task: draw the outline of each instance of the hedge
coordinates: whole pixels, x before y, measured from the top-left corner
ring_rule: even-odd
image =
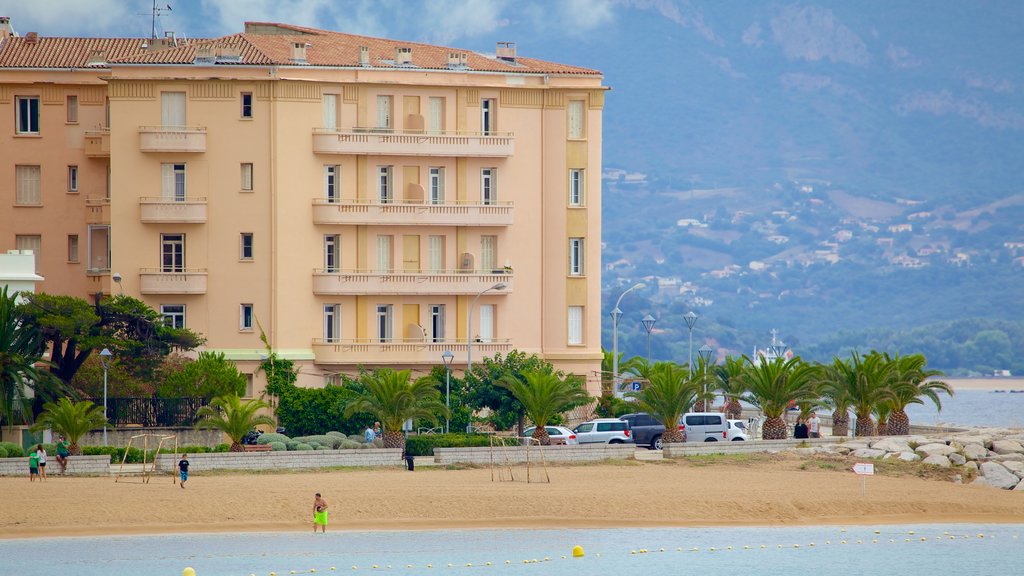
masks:
[[[489,435],[481,434],[449,433],[443,434],[413,435],[406,438],[406,450],[408,454],[415,456],[433,456],[433,448],[440,447],[444,448],[453,447],[475,447],[490,446]]]

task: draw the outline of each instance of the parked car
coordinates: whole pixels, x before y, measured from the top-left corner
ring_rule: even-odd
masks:
[[[728,424],[727,436],[729,441],[745,441],[749,439],[748,430],[746,426],[746,422],[742,420],[736,420],[730,419],[727,420]]]
[[[728,430],[729,426],[726,414],[717,412],[696,412],[684,414],[682,422],[682,429],[686,442],[703,442],[728,441]]]
[[[576,434],[567,428],[560,426],[549,425],[545,427],[552,445],[574,445],[579,443]],[[532,426],[525,429],[522,434],[526,437],[531,437],[536,429]]]
[[[625,421],[614,418],[599,418],[580,424],[573,430],[580,444],[595,443],[606,443],[610,444],[633,443],[629,424]]]
[[[620,419],[626,421],[629,425],[632,437],[636,445],[641,446],[646,446],[652,449],[660,450],[663,448],[662,437],[666,427],[659,421],[649,414],[645,413],[634,413],[620,416]]]

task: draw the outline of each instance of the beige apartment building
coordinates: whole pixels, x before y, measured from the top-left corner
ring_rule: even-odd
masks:
[[[586,375],[591,393],[599,393],[600,343],[601,132],[605,86],[598,71],[517,56],[514,44],[501,43],[493,55],[272,23],[247,23],[243,33],[205,41],[5,37],[0,53],[0,147],[0,187],[7,201],[0,215],[0,249],[36,249],[41,291],[81,295],[115,290],[141,298],[173,322],[205,335],[207,348],[224,352],[251,373],[264,353],[261,329],[278,355],[297,361],[302,385],[316,386],[361,367],[388,366],[427,371],[450,350],[454,367],[514,349],[541,355],[566,372]]]

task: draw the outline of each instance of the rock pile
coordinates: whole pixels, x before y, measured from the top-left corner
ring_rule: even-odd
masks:
[[[946,468],[961,467],[978,473],[973,483],[1004,489],[1024,492],[1024,435],[1018,430],[985,429],[959,433],[945,436],[900,436],[857,439],[839,444],[824,446],[819,449],[865,459],[883,459],[896,458],[906,461],[920,461],[924,464]]]

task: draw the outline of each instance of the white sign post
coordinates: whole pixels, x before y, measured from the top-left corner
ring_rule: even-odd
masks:
[[[862,476],[862,496],[866,494],[866,480],[867,476],[874,475],[874,466],[870,463],[857,463],[852,467],[855,474]]]

